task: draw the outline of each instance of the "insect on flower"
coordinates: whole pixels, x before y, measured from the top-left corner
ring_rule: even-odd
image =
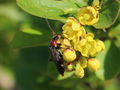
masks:
[[[54,62],[56,66],[59,73],[63,76],[64,76],[64,70],[65,72],[64,65],[63,58],[62,54],[60,50],[60,43],[56,42],[61,38],[61,36],[55,33],[49,24],[48,20],[46,18],[46,21],[53,35],[52,39],[50,43],[49,49],[52,57],[52,59]]]

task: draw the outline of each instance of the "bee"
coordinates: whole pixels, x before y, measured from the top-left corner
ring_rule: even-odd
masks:
[[[60,50],[60,43],[58,43],[58,41],[61,37],[61,36],[55,33],[51,27],[47,19],[46,20],[46,21],[48,25],[52,32],[53,36],[49,46],[49,48],[52,58],[52,60],[55,64],[58,71],[62,76],[64,76],[64,72],[65,70],[64,65],[63,58],[62,54]]]
[[[62,54],[60,50],[60,44],[57,43],[57,41],[60,37],[60,35],[55,35],[57,36],[53,36],[52,40],[51,40],[49,48],[51,53],[52,59],[54,62],[56,66],[59,73],[63,76],[64,76],[64,70],[65,72],[64,67],[63,58]]]

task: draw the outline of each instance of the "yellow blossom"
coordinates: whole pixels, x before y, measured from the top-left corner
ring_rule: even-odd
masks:
[[[98,10],[102,7],[100,7],[100,3],[99,0],[93,0],[92,5],[96,10]]]
[[[88,57],[92,51],[89,50],[94,50],[94,45],[95,47],[94,43],[95,45],[95,40],[93,40],[94,36],[92,33],[89,33],[87,34],[82,38],[81,39],[79,43],[78,43],[76,48],[75,49],[79,51],[79,53],[80,51],[82,55]]]
[[[81,39],[78,44],[77,42],[75,46],[77,47],[74,47],[74,49],[80,52],[81,52],[82,56],[89,57],[90,56],[94,56],[99,52],[105,49],[104,43],[100,40],[94,40],[94,35],[91,33],[86,34],[82,39],[81,37]]]
[[[68,70],[73,70],[73,66],[74,65],[71,64],[67,65]]]
[[[89,51],[89,55],[94,56],[98,53],[97,52],[96,45],[97,45],[95,40],[94,39],[91,43],[91,47],[92,46]]]
[[[79,43],[80,43],[81,46],[84,46],[87,42],[88,41],[84,38],[82,38]]]
[[[85,77],[84,76],[84,69],[79,65],[81,64],[77,63],[75,69],[75,75],[81,78]]]
[[[75,60],[76,59],[76,55],[75,51],[70,49],[66,49],[63,53],[63,58],[66,62],[70,62]]]
[[[92,58],[93,59],[88,59],[88,66],[89,70],[93,72],[97,71],[100,66],[100,62],[96,59]]]
[[[88,33],[87,35],[86,33],[86,38],[88,42],[89,42],[93,41],[94,35],[93,33]]]
[[[105,49],[105,47],[104,43],[100,40],[96,40],[96,44],[97,42],[96,47],[97,52],[99,52]]]
[[[66,48],[72,49],[72,47],[70,41],[67,39],[65,38],[60,40],[61,45],[60,45],[62,53],[65,49],[68,49]]]
[[[95,8],[91,6],[86,6],[88,7],[84,7],[80,8],[77,14],[77,17],[82,25],[91,25],[95,24],[98,20],[99,16],[98,18],[98,12]]]
[[[77,21],[75,18],[71,17],[70,16],[67,20],[67,23],[66,21],[65,26],[64,24],[62,28],[63,30],[63,35],[62,33],[63,37],[64,37],[70,40],[72,40],[72,41],[77,43],[78,42],[79,42],[80,35],[81,36],[85,34],[85,30],[82,25],[78,22]]]
[[[92,42],[93,48],[90,49],[89,52],[90,50],[90,55],[93,56],[94,56],[99,52],[103,50],[105,50],[105,46],[103,42],[104,41],[99,40],[95,40]]]

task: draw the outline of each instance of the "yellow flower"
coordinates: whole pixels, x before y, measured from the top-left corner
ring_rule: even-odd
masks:
[[[100,65],[100,63],[97,59],[91,58],[93,59],[88,59],[88,67],[90,71],[95,72],[99,69]]]
[[[68,70],[73,70],[73,66],[74,65],[71,64],[67,65]]]
[[[98,12],[95,8],[91,6],[86,6],[88,7],[84,7],[80,8],[80,9],[77,14],[77,17],[82,25],[91,25],[95,24],[98,20],[99,16],[98,18]]]
[[[95,40],[93,40],[94,36],[92,33],[90,33],[86,34],[83,38],[82,37],[80,41],[76,46],[78,47],[74,48],[79,51],[80,53],[81,51],[82,56],[88,57],[92,51],[92,49],[93,51],[95,47],[94,43],[95,45]]]
[[[91,42],[91,46],[92,46],[89,51],[89,55],[94,56],[97,54],[96,43],[95,39],[94,41]]]
[[[84,76],[84,69],[79,65],[81,64],[77,63],[75,69],[75,75],[81,78],[85,77]]]
[[[100,3],[99,0],[93,0],[92,5],[96,10],[98,10],[102,7],[100,7]]]
[[[62,45],[60,45],[62,53],[65,49],[69,48],[72,49],[72,47],[70,41],[68,39],[64,38],[64,39],[59,40],[61,44]]]
[[[105,49],[104,43],[100,40],[94,40],[94,35],[91,33],[86,34],[82,39],[81,37],[81,41],[80,39],[79,43],[74,44],[74,46],[77,46],[73,48],[78,51],[82,54],[82,56],[88,57],[91,56],[94,56],[99,52]]]
[[[96,40],[96,48],[97,52],[99,52],[105,49],[105,47],[104,43],[100,40]]]
[[[70,49],[66,49],[63,53],[63,59],[67,62],[71,62],[75,60],[76,58],[76,52],[75,51]]]
[[[70,40],[72,40],[72,41],[77,43],[78,42],[79,42],[80,35],[81,36],[85,34],[85,28],[84,30],[83,26],[80,26],[82,25],[78,22],[77,21],[75,18],[71,17],[70,16],[67,20],[67,23],[66,21],[65,26],[64,24],[62,28],[63,30],[63,35],[62,33],[63,37],[64,37]]]
[[[87,35],[86,33],[86,38],[88,42],[92,42],[94,37],[94,34],[92,33],[88,33]]]
[[[105,50],[105,46],[103,41],[99,40],[94,40],[92,43],[92,48],[88,51],[90,51],[90,55],[93,56],[95,56],[97,53],[103,51],[101,50]]]

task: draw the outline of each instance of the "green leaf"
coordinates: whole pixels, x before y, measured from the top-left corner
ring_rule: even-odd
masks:
[[[66,72],[65,71],[64,76],[59,75],[58,78],[58,80],[61,80],[66,79],[70,77],[75,73],[73,72]]]
[[[4,15],[0,15],[0,31],[14,31],[16,29],[17,23],[12,20]]]
[[[17,22],[25,20],[26,17],[20,12],[19,11],[16,5],[14,4],[9,4],[11,3],[7,4],[1,4],[0,7],[0,15],[6,16],[8,18],[14,21],[15,22]],[[4,19],[5,19],[5,18],[4,17]]]
[[[49,31],[45,30],[40,30],[36,32],[35,30],[33,33],[33,29],[31,33],[30,29],[31,30],[30,28],[29,31],[23,31],[25,32],[21,31],[18,31],[15,36],[11,43],[11,47],[16,48],[32,47],[35,46],[42,46],[49,45],[49,44],[51,37],[51,33]]]
[[[106,50],[100,53],[99,54],[97,57],[97,59],[99,59],[101,63],[101,67],[100,68],[96,73],[96,74],[99,78],[103,80],[106,79],[110,79],[114,77],[118,74],[120,70],[120,65],[119,67],[120,63],[120,59],[119,61],[120,57],[119,55],[120,53],[120,49],[117,48],[114,44],[114,43],[108,40],[108,41],[105,42]]]
[[[42,32],[39,31],[31,28],[23,28],[21,31],[28,34],[38,35],[42,35]]]
[[[109,37],[113,38],[111,37],[115,37],[119,35],[120,35],[120,24],[118,25],[117,26],[110,29],[108,34],[109,36]]]
[[[66,17],[65,18],[64,11],[66,11],[68,8],[68,10],[70,9],[74,9],[78,8],[76,4],[73,2],[76,1],[76,0],[17,0],[17,4],[23,9],[27,12],[33,15],[45,18],[57,20],[65,21]],[[83,2],[85,1],[83,0],[81,2],[82,7],[83,5],[87,5],[87,2]],[[80,0],[77,0],[78,1]]]
[[[38,90],[34,88],[38,87],[33,85],[38,82],[37,81],[36,79],[40,76],[46,76],[44,75],[46,72],[48,61],[49,54],[48,51],[48,47],[33,47],[31,48],[26,48],[20,49],[20,56],[16,61],[15,59],[12,63],[11,61],[12,67],[14,70],[14,71],[16,78],[17,82],[19,82],[19,85],[23,87],[20,88],[23,90],[25,89],[26,90]],[[48,77],[44,78],[47,79],[47,78]],[[40,84],[37,85],[40,86]],[[42,83],[41,87],[43,85]],[[39,89],[42,90],[44,89]]]
[[[11,4],[1,4],[0,7],[0,31],[11,31],[9,32],[14,31],[17,29],[17,24],[20,22],[25,20],[25,18],[23,14],[19,12],[19,11],[16,6],[17,5]]]
[[[80,7],[86,6],[87,4],[90,0],[73,0],[75,4],[79,6]]]
[[[93,26],[98,29],[103,29],[111,27],[115,22],[117,19],[120,12],[120,4],[118,2],[114,1],[109,1],[112,2],[107,4],[105,10],[104,7],[102,13],[101,11],[99,15],[99,19],[98,23],[97,23]],[[102,10],[102,9],[101,8],[101,10]]]
[[[47,74],[50,78],[55,79],[58,77],[59,73],[55,64],[54,61],[49,61],[47,65],[47,69],[46,76]],[[49,57],[49,59],[50,59],[50,58]]]
[[[114,40],[115,45],[119,48],[120,48],[120,35],[115,37],[117,38]]]
[[[118,24],[118,25],[114,27],[109,30],[108,34],[110,38],[114,39],[114,42],[116,46],[120,48],[120,24]]]

